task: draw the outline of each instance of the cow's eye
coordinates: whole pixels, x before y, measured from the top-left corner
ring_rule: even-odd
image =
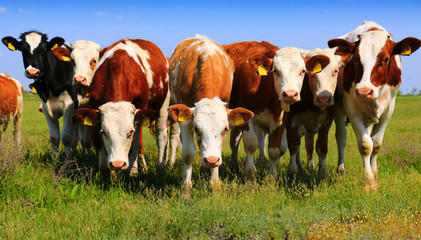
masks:
[[[136,129],[132,129],[127,135],[127,138],[131,138],[132,137],[135,130]]]
[[[102,129],[98,132],[105,137],[107,136],[104,130]]]
[[[389,58],[385,58],[384,61],[385,64],[387,64],[389,60]]]
[[[302,73],[305,74],[306,72],[305,68],[304,70],[303,68]]]

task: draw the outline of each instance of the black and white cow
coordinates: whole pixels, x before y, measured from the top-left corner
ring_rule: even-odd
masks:
[[[19,41],[13,37],[7,36],[2,39],[3,44],[13,51],[18,50],[22,52],[23,59],[25,70],[25,77],[35,80],[33,85],[42,101],[42,109],[48,123],[50,134],[50,138],[53,148],[53,157],[56,157],[61,139],[65,149],[66,156],[70,156],[71,149],[76,147],[77,141],[74,131],[73,124],[73,114],[78,104],[78,91],[73,85],[73,68],[70,61],[60,61],[54,54],[54,49],[64,44],[64,39],[60,37],[56,37],[47,42],[47,35],[36,31],[30,31],[21,34]],[[60,136],[59,119],[63,116],[63,126]]]

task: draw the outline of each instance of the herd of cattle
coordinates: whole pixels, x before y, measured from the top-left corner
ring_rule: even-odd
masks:
[[[154,126],[160,167],[174,163],[176,150],[181,136],[184,173],[182,184],[183,193],[189,194],[191,188],[192,164],[196,155],[196,142],[200,149],[202,165],[211,169],[211,189],[219,186],[218,168],[222,163],[221,150],[226,133],[231,128],[230,143],[233,163],[238,169],[238,147],[242,137],[246,153],[245,174],[251,178],[257,173],[253,158],[258,148],[261,157],[265,157],[265,146],[268,138],[268,156],[270,160],[270,174],[276,178],[280,157],[289,149],[291,158],[288,167],[288,174],[295,175],[303,168],[299,157],[300,137],[305,136],[308,168],[314,168],[312,156],[314,145],[314,134],[319,133],[315,148],[319,159],[318,177],[323,179],[326,175],[326,161],[328,133],[331,125],[335,119],[338,153],[338,173],[345,174],[344,151],[346,144],[346,116],[350,122],[356,135],[364,166],[365,191],[377,190],[377,158],[385,130],[394,110],[396,97],[401,81],[401,64],[400,55],[409,55],[417,50],[421,44],[419,39],[408,37],[399,42],[392,41],[389,33],[377,23],[367,21],[348,34],[328,41],[329,48],[306,51],[291,47],[281,49],[267,42],[250,41],[221,45],[206,37],[198,35],[184,40],[177,45],[170,58],[166,58],[159,48],[150,41],[138,39],[123,39],[102,50],[98,44],[88,41],[77,41],[70,47],[60,36],[48,41],[46,35],[35,31],[23,33],[18,41],[12,37],[5,37],[1,40],[11,51],[18,50],[22,52],[26,78],[34,79],[33,86],[41,99],[42,110],[48,123],[53,154],[57,156],[60,140],[67,156],[71,156],[79,141],[87,152],[93,145],[99,158],[99,167],[102,174],[115,178],[115,171],[124,171],[136,176],[140,167],[146,167],[143,151],[142,126]],[[2,133],[10,119],[14,119],[16,141],[20,142],[20,130],[23,102],[23,86],[7,74],[0,74],[1,100],[0,104]],[[63,126],[60,134],[58,120],[63,116]],[[168,149],[172,150],[167,158]]]

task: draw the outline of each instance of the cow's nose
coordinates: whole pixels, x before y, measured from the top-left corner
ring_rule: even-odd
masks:
[[[357,88],[356,91],[356,96],[360,98],[371,99],[372,99],[374,91],[372,90],[374,89],[366,88]]]
[[[299,96],[297,91],[293,90],[287,90],[282,93],[283,99],[283,101],[288,102],[296,102],[298,100],[298,96]]]
[[[220,164],[220,158],[211,156],[209,157],[204,158],[204,162],[206,167],[211,168],[218,167]]]
[[[87,81],[85,77],[81,76],[75,76],[74,79],[75,83],[82,84],[80,85],[85,85],[85,87],[87,83],[85,82]]]
[[[317,99],[317,105],[322,106],[328,106],[332,104],[332,98],[331,94],[327,95],[328,94],[319,94],[316,99]]]
[[[111,162],[111,170],[122,170],[126,169],[127,165],[126,162],[122,161],[113,161],[115,162]]]
[[[29,68],[31,69],[27,69],[26,72],[28,76],[33,77],[38,75],[39,74],[39,70],[34,68]]]

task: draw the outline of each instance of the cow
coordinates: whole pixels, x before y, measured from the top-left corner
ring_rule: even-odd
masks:
[[[230,99],[234,68],[232,61],[219,44],[205,36],[197,35],[193,38],[188,38],[180,42],[173,51],[169,69],[170,81],[169,85],[170,89],[171,103],[176,104],[169,107],[169,115],[174,122],[179,123],[182,145],[182,155],[184,167],[184,173],[181,186],[183,198],[190,198],[192,167],[196,154],[196,148],[194,140],[194,134],[201,153],[200,160],[202,166],[212,169],[211,174],[210,186],[211,190],[217,190],[220,186],[218,168],[222,163],[221,151],[223,142],[230,125],[244,125],[253,117],[253,113],[243,108],[227,109],[227,105]]]
[[[15,142],[18,144],[21,142],[21,129],[23,106],[23,94],[24,90],[22,84],[17,80],[5,73],[0,73],[0,130],[0,140],[7,127],[9,121],[13,119],[14,124],[14,128],[13,133]]]
[[[116,171],[130,172],[130,175],[138,175],[138,157],[144,166],[146,165],[143,153],[142,130],[141,124],[146,125],[155,120],[157,121],[156,127],[159,158],[162,166],[166,145],[166,122],[168,118],[167,108],[169,104],[168,85],[168,62],[159,48],[152,42],[140,39],[123,39],[100,51],[100,59],[95,68],[90,88],[89,107],[77,109],[74,116],[91,126],[91,137],[99,158],[99,168],[104,177],[111,175],[113,181],[116,181]]]
[[[301,162],[299,156],[300,141],[302,136],[305,135],[307,158],[307,169],[314,169],[314,162],[312,157],[314,146],[314,135],[318,132],[318,137],[316,145],[316,150],[319,160],[318,178],[323,180],[326,176],[326,158],[328,147],[328,135],[334,116],[334,102],[335,92],[337,84],[337,80],[340,69],[345,65],[340,56],[336,55],[334,49],[315,49],[310,51],[305,51],[305,56],[310,57],[317,55],[323,55],[329,57],[330,62],[322,71],[315,74],[307,73],[305,76],[303,86],[300,93],[301,101],[291,105],[290,112],[288,112],[288,122],[286,123],[288,148],[290,153],[290,162],[288,168],[288,174],[292,176],[296,175],[301,169]]]
[[[72,150],[76,148],[77,140],[75,136],[73,125],[73,114],[75,109],[78,105],[80,96],[77,90],[72,83],[72,66],[70,62],[61,61],[53,54],[56,48],[64,44],[64,39],[60,37],[56,37],[47,42],[47,35],[36,31],[23,32],[20,37],[21,41],[19,41],[13,37],[9,36],[3,38],[1,42],[12,51],[18,50],[22,52],[23,59],[25,70],[25,76],[30,79],[34,79],[33,85],[42,101],[42,109],[49,127],[50,139],[53,149],[53,158],[57,156],[59,148],[60,140],[64,146],[66,156],[70,158]],[[58,120],[63,116],[63,127],[60,135],[59,123]]]
[[[231,95],[230,107],[244,107],[254,112],[254,119],[241,129],[232,129],[230,143],[233,154],[232,159],[234,167],[238,168],[238,152],[239,142],[242,133],[244,148],[247,154],[245,168],[245,177],[254,177],[257,171],[254,162],[254,154],[259,146],[261,156],[264,156],[265,136],[269,133],[269,143],[270,173],[276,179],[280,156],[287,150],[286,137],[284,133],[285,125],[283,118],[284,113],[289,111],[290,105],[300,100],[300,92],[306,72],[310,70],[313,74],[323,69],[329,62],[329,58],[323,55],[317,55],[310,58],[304,56],[301,50],[291,47],[280,49],[268,42],[246,41],[248,42],[239,42],[223,46],[234,62],[235,66],[234,80]]]
[[[61,60],[66,61],[71,61],[73,65],[73,82],[76,87],[80,89],[82,97],[83,97],[79,103],[79,108],[86,107],[88,106],[90,86],[93,76],[96,65],[99,60],[99,54],[101,49],[100,45],[94,42],[85,40],[78,40],[72,44],[70,49],[62,48],[59,52],[58,50],[54,52],[56,56]],[[78,121],[75,123],[75,127],[78,131],[78,138],[80,139],[83,151],[90,153],[91,146],[91,142],[89,130],[89,126],[83,124]]]
[[[350,121],[356,136],[360,153],[364,164],[364,192],[376,191],[378,171],[377,166],[377,157],[381,147],[386,127],[394,111],[396,98],[401,82],[401,55],[410,55],[420,47],[421,42],[418,38],[408,37],[398,42],[394,42],[391,35],[379,24],[369,21],[364,21],[360,26],[348,34],[338,38],[329,40],[328,44],[330,48],[336,48],[336,54],[348,59],[343,72],[343,77],[339,78],[338,88],[342,98],[343,111],[335,121],[339,130],[338,139],[338,146],[343,154],[346,142],[346,131],[343,122],[346,114]]]

